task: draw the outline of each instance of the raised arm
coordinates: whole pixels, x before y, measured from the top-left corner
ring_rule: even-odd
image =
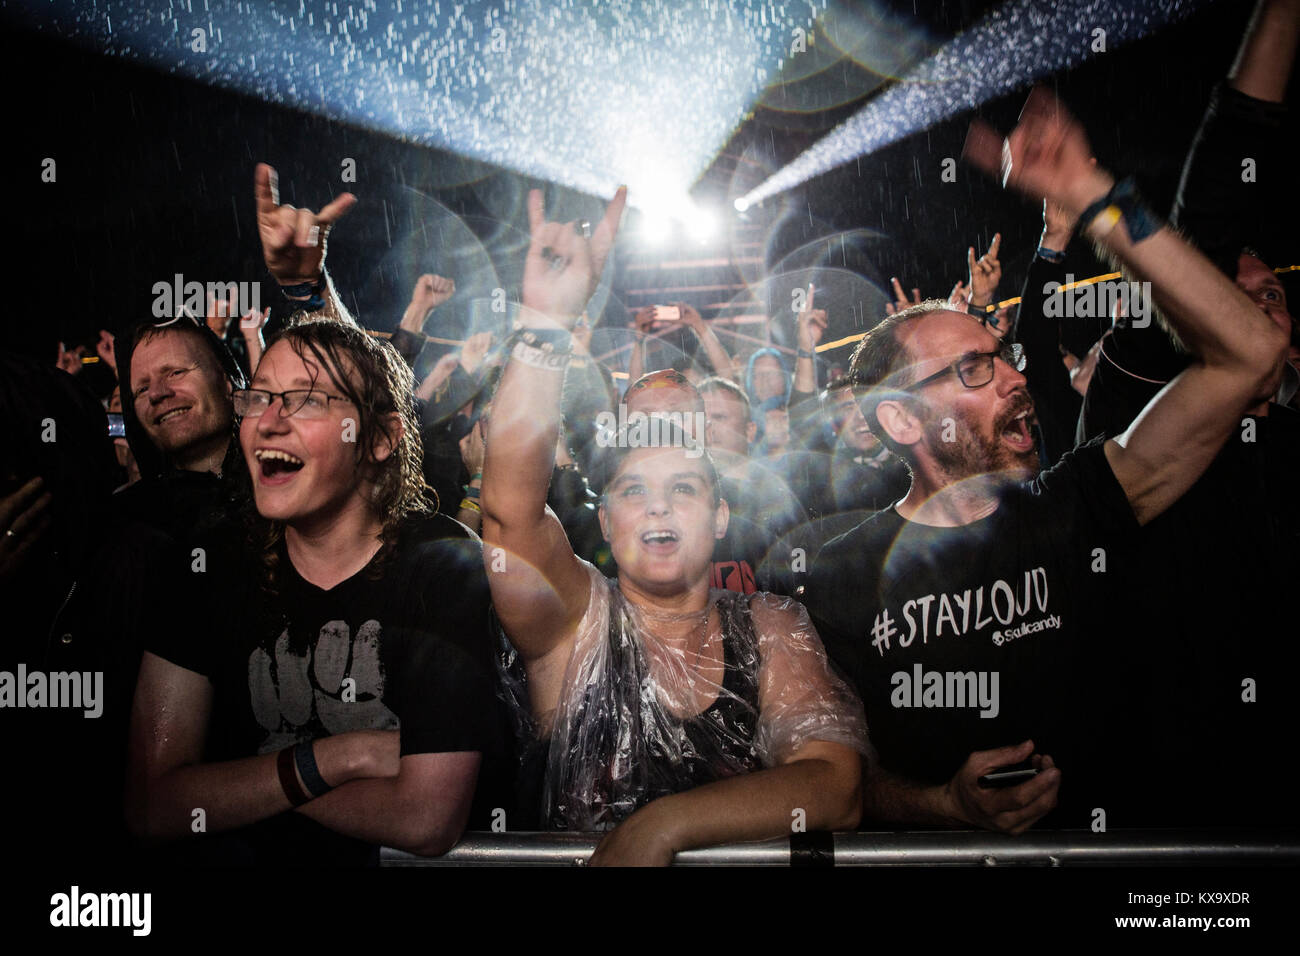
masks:
[[[1300,35],[1300,0],[1259,0],[1236,60],[1228,76],[1229,85],[1236,90],[1257,100],[1278,103],[1283,101],[1296,54],[1297,40]]]
[[[1027,272],[1013,337],[1024,346],[1027,363],[1024,372],[1042,433],[1048,465],[1053,464],[1065,453],[1074,447],[1077,422],[1082,404],[1081,395],[1073,388],[1068,363],[1062,363],[1061,338],[1061,312],[1059,299],[1052,303],[1050,289],[1065,282],[1064,253],[1073,230],[1074,219],[1056,204],[1044,202],[1044,230],[1036,253]]]
[[[634,326],[637,336],[629,359],[628,376],[623,389],[624,394],[644,374],[649,370],[645,368],[646,354],[654,322],[655,306],[647,306],[637,311],[634,316]]]
[[[818,387],[815,364],[815,349],[823,337],[828,326],[827,311],[814,308],[815,288],[814,283],[809,283],[805,300],[805,308],[796,315],[796,336],[797,348],[792,395],[792,405],[795,392],[805,396],[816,394]]]
[[[727,351],[708,322],[705,321],[697,310],[687,304],[677,303],[683,323],[692,329],[715,374],[725,378],[734,378],[736,371],[734,359]]]
[[[1283,103],[1300,31],[1300,2],[1296,0],[1266,0],[1258,5],[1241,45],[1239,55],[1225,83],[1216,87],[1184,164],[1170,220],[1218,266],[1230,274],[1236,273],[1238,255],[1244,245],[1257,246],[1276,230],[1289,193],[1291,156],[1284,146],[1287,111]],[[1247,175],[1245,167],[1247,158],[1255,174]]]
[[[455,291],[455,283],[451,279],[432,274],[424,274],[419,277],[413,289],[411,298],[390,341],[410,366],[414,369],[427,340],[423,329],[433,311],[451,298]]]
[[[342,304],[324,267],[328,234],[335,223],[346,214],[357,201],[353,194],[345,191],[316,213],[309,209],[299,209],[279,201],[278,178],[274,169],[262,162],[255,169],[255,193],[258,227],[266,266],[289,300],[310,308],[318,297],[323,304],[311,310],[322,316],[353,324],[355,320]]]
[[[528,335],[553,349],[534,348],[521,340],[514,348],[497,390],[488,431],[481,496],[484,555],[494,606],[509,638],[526,661],[535,661],[560,647],[582,618],[589,598],[589,578],[570,545],[556,516],[546,505],[560,423],[560,403],[571,330],[594,290],[613,242],[627,194],[620,189],[588,242],[572,225],[546,222],[540,190],[533,190],[528,199],[531,239],[524,270],[522,322]]]
[[[245,344],[248,358],[249,368],[248,372],[250,379],[256,372],[257,366],[265,349],[265,343],[262,331],[269,319],[270,311],[269,307],[260,312],[256,310],[251,310],[245,315],[240,318],[240,332]]]
[[[1106,445],[1107,457],[1140,523],[1149,522],[1176,501],[1200,476],[1249,408],[1268,398],[1277,386],[1288,336],[1194,248],[1164,225],[1137,241],[1129,234],[1130,223],[1112,207],[1089,215],[1084,227],[1123,262],[1137,280],[1149,282],[1155,299],[1174,330],[1195,357],[1191,365],[1153,399],[1124,434]],[[1087,141],[1081,128],[1048,92],[1036,88],[1006,144],[986,126],[973,127],[967,153],[984,168],[1001,173],[1004,182],[1037,197],[1055,200],[1079,218],[1097,201],[1110,195],[1115,179],[1091,162]]]
[[[996,321],[992,314],[997,289],[1001,276],[1001,269],[998,254],[1000,246],[1000,233],[994,235],[988,250],[977,259],[974,247],[968,247],[967,265],[968,269],[968,287],[970,294],[967,310],[987,321],[991,320]],[[995,327],[993,331],[1000,338],[1007,330]]]

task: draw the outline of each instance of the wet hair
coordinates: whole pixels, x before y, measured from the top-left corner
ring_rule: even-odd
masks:
[[[912,383],[914,357],[899,339],[897,332],[903,324],[941,311],[951,311],[949,304],[941,299],[929,299],[885,317],[865,335],[851,355],[849,372],[841,384],[866,388],[863,411],[870,429],[891,452],[905,462],[909,461],[907,449],[894,441],[880,424],[875,412],[876,404],[884,399],[901,396],[898,390]]]
[[[267,343],[267,349],[284,340],[310,368],[314,387],[322,373],[337,392],[348,399],[357,410],[356,461],[361,472],[375,486],[369,505],[382,521],[382,549],[375,565],[377,574],[390,554],[406,521],[435,512],[436,496],[423,477],[423,448],[414,399],[414,380],[412,370],[389,343],[373,338],[357,326],[320,318],[294,321]],[[260,524],[262,533],[255,536],[268,560],[269,583],[274,591],[275,554],[284,530],[282,522],[253,519],[254,529]],[[393,452],[383,461],[374,461],[372,449],[380,438],[390,444]],[[400,418],[400,433],[390,418],[395,412]]]
[[[703,443],[692,438],[675,422],[667,418],[665,413],[649,413],[648,418],[660,419],[652,426],[657,429],[658,441],[652,444],[632,444],[636,433],[632,428],[626,427],[610,437],[602,440],[593,464],[593,485],[601,490],[602,503],[608,490],[632,453],[645,447],[678,448],[691,454],[692,458],[700,461],[708,478],[716,507],[722,497],[718,473],[712,457]]]

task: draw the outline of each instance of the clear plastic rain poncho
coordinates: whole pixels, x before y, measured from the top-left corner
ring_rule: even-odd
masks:
[[[688,617],[660,615],[627,602],[616,583],[586,564],[591,580],[590,604],[578,630],[556,710],[536,722],[526,719],[527,692],[516,682],[512,697],[521,723],[534,733],[533,745],[546,749],[541,818],[547,828],[587,831],[609,829],[652,800],[717,780],[778,765],[810,741],[830,741],[867,753],[866,725],[861,703],[847,685],[829,669],[824,650],[802,606],[786,597],[713,590],[708,611]],[[687,636],[670,644],[654,634],[686,630]]]

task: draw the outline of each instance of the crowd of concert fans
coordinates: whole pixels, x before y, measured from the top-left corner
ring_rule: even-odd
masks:
[[[815,830],[945,827],[1001,830],[1290,826],[1289,687],[1296,655],[1289,589],[1300,579],[1300,335],[1286,298],[1285,104],[1300,3],[1262,2],[1229,78],[1216,88],[1166,216],[1091,157],[1085,132],[1050,94],[1035,90],[1008,138],[973,126],[967,160],[1043,204],[1043,234],[1016,307],[999,308],[1000,239],[967,254],[968,279],[940,301],[893,283],[893,301],[832,376],[822,349],[829,320],[812,285],[799,295],[795,346],[731,355],[698,311],[681,302],[622,316],[639,338],[625,373],[593,356],[586,307],[612,249],[627,196],[620,190],[598,223],[552,223],[534,192],[524,277],[503,336],[481,331],[431,363],[430,316],[456,293],[454,277],[422,275],[392,337],[369,334],[343,306],[325,267],[326,238],[356,200],[345,193],[317,211],[280,204],[274,170],[257,166],[254,193],[263,255],[287,308],[238,316],[229,302],[100,338],[97,357],[117,374],[111,396],[91,395],[78,350],[38,358],[0,352],[5,484],[0,499],[0,583],[10,618],[0,677],[11,767],[28,771],[5,798],[33,842],[88,852],[127,849],[160,862],[370,864],[382,845],[429,856],[446,852],[465,830],[602,830],[593,863],[668,863],[680,849]],[[1066,311],[1069,244],[1092,244],[1123,274],[1114,308]],[[1065,322],[1092,323],[1094,346],[1078,356],[1061,345]],[[1242,177],[1242,155],[1256,159],[1260,177]]]

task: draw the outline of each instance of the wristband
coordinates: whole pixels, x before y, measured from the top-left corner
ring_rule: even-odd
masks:
[[[967,307],[967,313],[982,318],[987,316],[992,312],[996,311],[996,304],[992,303],[982,306],[976,305],[972,302],[968,302]]]
[[[319,797],[333,789],[323,778],[320,773],[315,758],[312,740],[295,745],[293,749],[293,754],[295,765],[308,793],[313,798]]]
[[[796,351],[797,358],[815,359],[816,355],[815,350],[806,350],[801,348]]]
[[[480,489],[476,488],[471,485],[467,485],[463,487],[464,497],[476,501],[480,499]]]
[[[548,352],[563,352],[571,350],[572,344],[572,334],[569,330],[558,328],[519,328],[518,333],[519,339],[531,347]]]
[[[1066,257],[1064,251],[1053,250],[1041,245],[1036,250],[1037,257],[1053,263],[1059,263],[1064,261]]]
[[[287,747],[280,750],[277,756],[277,771],[283,792],[293,807],[298,807],[308,802],[309,798],[299,785],[294,768],[294,748]]]
[[[1088,206],[1081,214],[1076,227],[1078,231],[1087,231],[1095,238],[1103,238],[1122,218],[1132,242],[1138,243],[1149,237],[1164,226],[1164,221],[1142,201],[1132,177],[1127,177],[1116,183],[1105,195]]]
[[[525,341],[518,341],[511,353],[511,357],[523,364],[537,368],[565,372],[572,353],[565,351],[548,351],[528,345]]]
[[[326,281],[324,271],[316,282],[310,282],[293,285],[281,285],[280,289],[283,295],[299,303],[309,311],[316,311],[324,308],[323,294],[326,288]],[[307,297],[304,302],[303,297]]]
[[[404,329],[399,326],[392,334],[390,341],[404,337],[409,337],[415,340],[422,349],[429,339],[427,335],[421,331],[415,331],[408,329]]]
[[[459,505],[459,509],[472,511],[479,514],[482,514],[482,510],[480,504],[476,501],[469,498],[463,498]]]
[[[483,477],[483,472],[479,471],[472,474],[470,479],[471,485],[474,480],[481,480]]]

